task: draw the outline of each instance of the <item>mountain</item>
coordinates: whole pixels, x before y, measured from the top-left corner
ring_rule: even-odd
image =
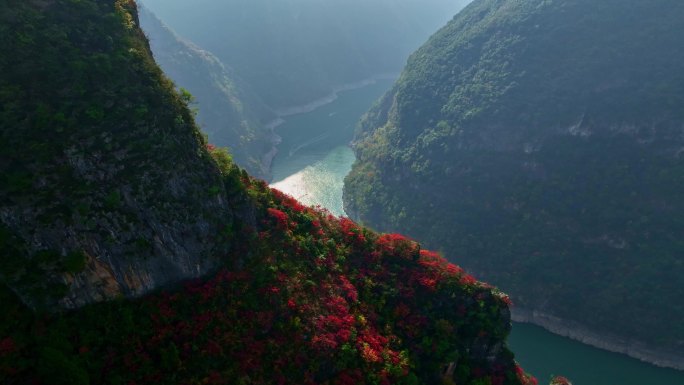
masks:
[[[519,385],[536,383],[515,362],[504,341],[510,329],[509,297],[414,242],[395,234],[379,234],[319,210],[310,208],[254,179],[234,164],[226,150],[207,143],[194,122],[187,94],[179,93],[157,66],[139,24],[135,2],[128,0],[1,0],[0,9],[0,119],[0,304],[0,381],[4,384],[378,384],[468,384]]]
[[[220,172],[207,152],[189,110],[149,54],[148,44],[128,9],[133,6],[126,2],[2,1],[2,36],[12,36],[0,43],[2,53],[0,91],[2,134],[0,144],[1,203],[0,247],[4,252],[1,269],[3,280],[31,307],[77,307],[90,302],[144,293],[180,279],[189,279],[216,269],[219,260],[211,256],[227,251],[230,241],[220,242],[216,235],[233,222],[236,212],[226,197]]]
[[[473,2],[413,54],[398,81],[361,121],[355,144],[358,160],[346,181],[345,205],[352,217],[378,229],[404,232],[444,252],[447,257],[510,292],[523,317],[565,334],[667,366],[684,368],[684,279],[684,203],[681,198],[684,187],[684,50],[680,41],[684,33],[684,3],[674,0],[639,1],[539,0],[480,0]]]
[[[155,12],[163,21],[180,34],[215,54],[221,61],[235,70],[270,107],[278,109],[305,104],[331,94],[335,87],[389,73],[398,73],[405,63],[406,57],[465,4],[466,0],[288,0],[284,1],[262,0],[145,0],[144,4]]]
[[[186,89],[194,96],[197,110],[196,120],[211,142],[217,145],[229,147],[236,163],[255,176],[267,178],[269,174],[270,154],[274,151],[273,134],[266,125],[278,117],[270,110],[230,68],[226,66],[214,55],[179,37],[159,20],[151,11],[141,6],[139,12],[141,26],[148,37],[155,60],[166,74],[180,87]]]

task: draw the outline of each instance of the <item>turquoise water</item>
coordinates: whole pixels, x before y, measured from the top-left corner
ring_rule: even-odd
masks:
[[[563,375],[571,379],[574,385],[684,385],[684,372],[661,368],[633,359],[627,356],[598,349],[580,343],[548,332],[541,328],[533,325],[515,323],[509,339],[509,345],[516,355],[517,360],[521,366],[538,378],[540,384],[547,384],[551,374]]]
[[[336,100],[311,112],[287,117],[282,125],[276,128],[276,132],[283,138],[272,166],[273,180],[272,186],[291,195],[306,204],[319,205],[326,208],[336,215],[343,215],[342,200],[343,179],[348,174],[355,159],[353,152],[348,146],[353,137],[355,126],[362,114],[366,112],[373,103],[389,89],[393,80],[379,80],[375,83],[355,90],[340,92]]]
[[[272,186],[291,195],[305,204],[314,206],[319,205],[327,209],[336,216],[344,215],[342,204],[343,179],[350,171],[355,158],[353,151],[347,146],[338,146],[329,151],[324,158],[316,161],[297,172],[271,185]]]
[[[391,81],[381,81],[376,84],[359,89],[341,93],[336,101],[311,112],[289,117],[283,125],[277,128],[277,132],[283,139],[273,164],[274,186],[310,205],[321,205],[337,215],[343,215],[342,194],[343,180],[354,161],[354,154],[347,145],[353,136],[354,125],[360,117],[391,85]],[[684,372],[659,368],[622,355],[600,350],[548,332],[536,326],[515,323],[508,343],[523,367],[538,378],[540,385],[547,384],[551,374],[564,375],[573,381],[573,385],[684,385]]]

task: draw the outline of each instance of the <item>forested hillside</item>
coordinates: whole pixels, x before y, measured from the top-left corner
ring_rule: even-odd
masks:
[[[405,232],[508,291],[520,308],[536,310],[603,334],[625,352],[663,364],[682,367],[684,360],[684,232],[684,51],[684,3],[674,0],[639,1],[541,0],[477,0],[470,5],[412,55],[398,82],[361,121],[355,147],[359,158],[346,182],[345,201],[348,214],[377,229]]]
[[[0,112],[0,304],[0,384],[419,384],[520,385],[537,383],[516,364],[504,341],[510,329],[509,297],[404,237],[394,234],[379,234],[319,210],[305,207],[236,167],[225,150],[207,144],[195,124],[187,102],[155,64],[145,36],[139,28],[135,2],[128,0],[0,0]]]
[[[227,67],[213,54],[178,36],[166,26],[148,8],[140,7],[140,18],[141,26],[149,40],[155,60],[169,78],[175,82],[176,86],[188,90],[193,97],[191,107],[197,111],[196,119],[202,131],[207,134],[210,141],[218,146],[229,146],[235,161],[253,175],[266,179],[270,172],[268,154],[273,151],[272,131],[266,125],[277,118],[276,114],[259,99],[231,68]]]
[[[279,108],[303,104],[331,93],[336,86],[387,73],[398,73],[405,63],[406,57],[430,35],[454,15],[468,0],[290,0],[284,1],[262,0],[145,0],[144,4],[181,35],[215,54],[221,61],[235,70],[270,107]]]

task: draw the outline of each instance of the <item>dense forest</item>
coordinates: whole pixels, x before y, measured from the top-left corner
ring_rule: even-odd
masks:
[[[549,314],[623,341],[626,351],[639,344],[673,357],[672,362],[684,362],[684,227],[684,135],[684,45],[684,3],[676,0],[637,1],[543,0],[475,0],[412,55],[397,83],[361,121],[355,144],[358,160],[345,183],[345,207],[352,217],[383,231],[400,231],[443,251],[447,257],[508,291],[519,307]]]
[[[221,61],[235,70],[270,107],[279,108],[304,104],[331,93],[336,86],[361,80],[381,74],[400,72],[407,56],[469,1],[463,0],[293,0],[282,1],[260,0],[146,0],[142,1],[177,33],[216,55]]]
[[[509,297],[416,243],[396,234],[380,234],[316,209],[305,207],[236,167],[227,151],[207,143],[194,122],[187,93],[178,93],[153,60],[147,40],[139,28],[136,4],[130,0],[0,0],[0,117],[0,214],[0,381],[4,384],[344,384],[420,384],[519,385],[536,383],[515,362],[504,341],[510,329]]]

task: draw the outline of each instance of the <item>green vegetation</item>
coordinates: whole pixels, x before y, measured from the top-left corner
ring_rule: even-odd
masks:
[[[155,65],[137,23],[135,3],[123,0],[70,0],[36,1],[13,0],[0,3],[0,24],[4,38],[0,43],[1,173],[15,183],[0,186],[0,304],[0,384],[320,384],[333,385],[451,383],[470,385],[530,385],[536,382],[523,372],[504,343],[510,328],[508,297],[410,240],[395,234],[378,234],[326,212],[310,208],[256,180],[234,165],[227,150],[208,145],[194,124],[187,93],[179,94]]]
[[[4,37],[0,43],[0,202],[3,212],[0,240],[4,258],[0,266],[0,280],[11,284],[32,307],[52,304],[73,288],[71,278],[62,278],[83,271],[88,263],[83,255],[112,255],[111,263],[126,272],[140,250],[138,238],[153,246],[160,232],[179,239],[197,223],[208,222],[204,229],[205,239],[214,238],[216,232],[230,222],[230,212],[216,203],[199,199],[207,196],[203,183],[221,185],[221,176],[187,107],[189,95],[177,93],[153,60],[146,39],[136,25],[135,3],[131,1],[52,1],[47,3],[4,0],[0,8],[0,32]],[[153,261],[165,258],[169,254],[148,248]],[[223,153],[218,160],[226,171],[230,157]],[[226,246],[200,241],[214,251]],[[101,291],[105,285],[77,289]]]
[[[181,97],[197,111],[196,119],[203,132],[207,134],[210,142],[220,146],[229,147],[237,164],[244,168],[252,175],[264,178],[268,177],[268,171],[262,168],[262,157],[272,149],[270,130],[265,127],[264,123],[275,119],[276,115],[237,77],[232,69],[224,65],[217,57],[180,38],[160,21],[146,7],[140,7],[140,23],[148,37],[156,61],[165,73],[180,87]]]
[[[64,271],[74,274],[82,272],[85,269],[86,265],[87,256],[82,252],[74,252],[67,254],[63,261]]]
[[[346,209],[363,222],[385,231],[402,231],[426,243],[510,293],[518,306],[540,310],[604,333],[684,357],[684,280],[684,220],[684,162],[681,129],[684,119],[684,52],[679,48],[684,31],[684,3],[673,0],[642,1],[536,0],[515,1],[476,0],[413,55],[395,86],[361,121],[356,146],[359,159],[345,183]]]

